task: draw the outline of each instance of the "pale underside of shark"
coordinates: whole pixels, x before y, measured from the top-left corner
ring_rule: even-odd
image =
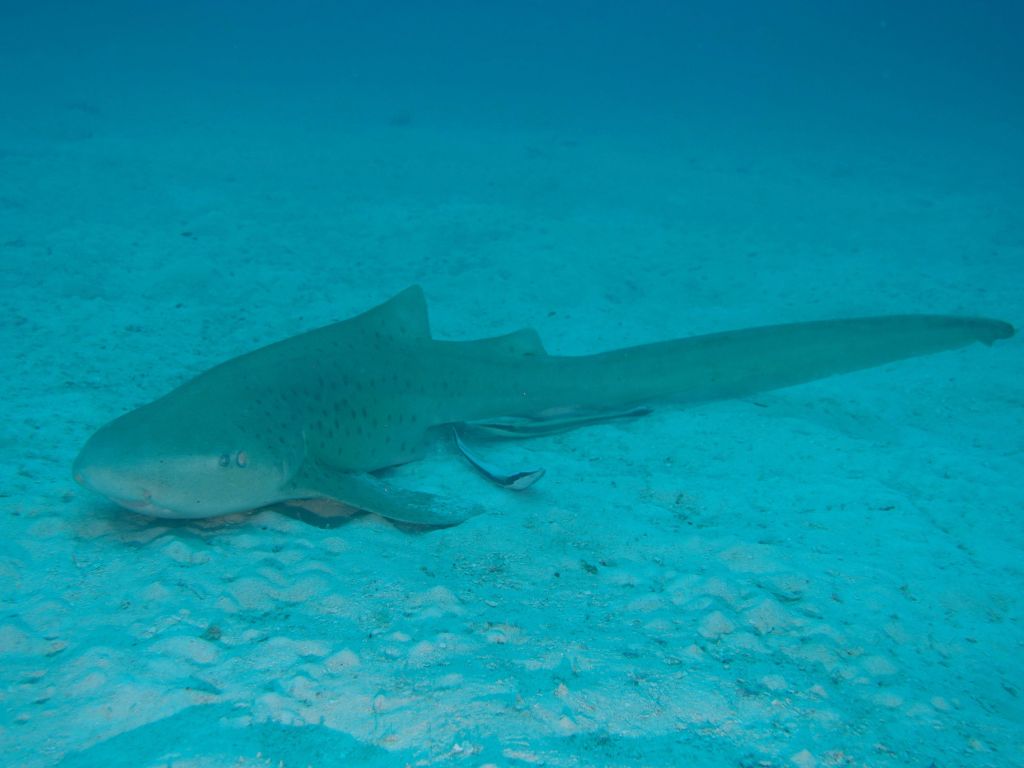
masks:
[[[422,457],[430,440],[449,426],[473,423],[513,434],[538,434],[578,426],[657,402],[688,404],[743,396],[917,356],[1011,337],[1015,329],[1005,322],[982,318],[922,315],[889,316],[777,325],[661,342],[572,358],[547,354],[535,332],[528,329],[495,338],[461,342],[432,339],[423,291],[416,285],[359,316],[287,339],[222,363],[153,402],[119,417],[96,432],[85,445],[72,468],[76,480],[127,508],[159,518],[206,518],[297,499],[330,499],[398,521],[429,525],[451,525],[483,510],[477,504],[395,487],[375,473]]]

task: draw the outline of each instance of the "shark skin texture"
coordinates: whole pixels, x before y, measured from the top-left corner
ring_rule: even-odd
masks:
[[[76,481],[128,509],[155,517],[185,519],[208,518],[299,499],[329,499],[400,522],[436,526],[453,525],[484,510],[477,504],[396,487],[375,473],[422,457],[427,445],[443,431],[460,425],[515,435],[543,434],[649,410],[641,406],[661,401],[684,405],[743,396],[981,342],[987,345],[1015,334],[1012,325],[993,319],[932,315],[901,315],[775,325],[653,343],[591,355],[569,357],[548,355],[535,331],[526,329],[498,337],[464,342],[436,340],[431,336],[423,289],[413,286],[361,315],[266,346],[217,365],[162,397],[104,425],[86,443],[72,466]]]

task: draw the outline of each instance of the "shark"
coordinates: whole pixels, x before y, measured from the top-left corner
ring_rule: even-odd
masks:
[[[580,356],[551,355],[532,328],[467,342],[433,338],[422,288],[413,286],[360,315],[274,343],[219,364],[150,403],[130,411],[101,427],[86,442],[71,467],[75,481],[132,511],[157,518],[194,519],[215,517],[297,500],[331,500],[405,524],[451,526],[485,510],[477,503],[395,486],[385,470],[423,457],[429,445],[447,429],[466,425],[509,436],[531,436],[644,412],[659,401],[680,406],[750,395],[913,357],[1012,337],[1014,326],[996,319],[939,315],[894,315],[781,324],[675,339]]]

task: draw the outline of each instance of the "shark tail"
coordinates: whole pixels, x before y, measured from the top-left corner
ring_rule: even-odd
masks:
[[[979,341],[987,345],[1014,335],[1014,327],[1005,322],[983,318],[922,315],[902,315],[777,325],[706,335],[633,347],[572,359],[567,373],[577,385],[573,404],[582,407],[624,406],[659,400],[694,402],[739,397],[885,364],[907,358],[956,349]]]

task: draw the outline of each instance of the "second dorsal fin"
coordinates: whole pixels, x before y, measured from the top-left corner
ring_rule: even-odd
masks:
[[[475,340],[471,342],[485,348],[515,356],[543,356],[547,354],[539,335],[534,328],[524,328],[510,333],[498,336]]]

